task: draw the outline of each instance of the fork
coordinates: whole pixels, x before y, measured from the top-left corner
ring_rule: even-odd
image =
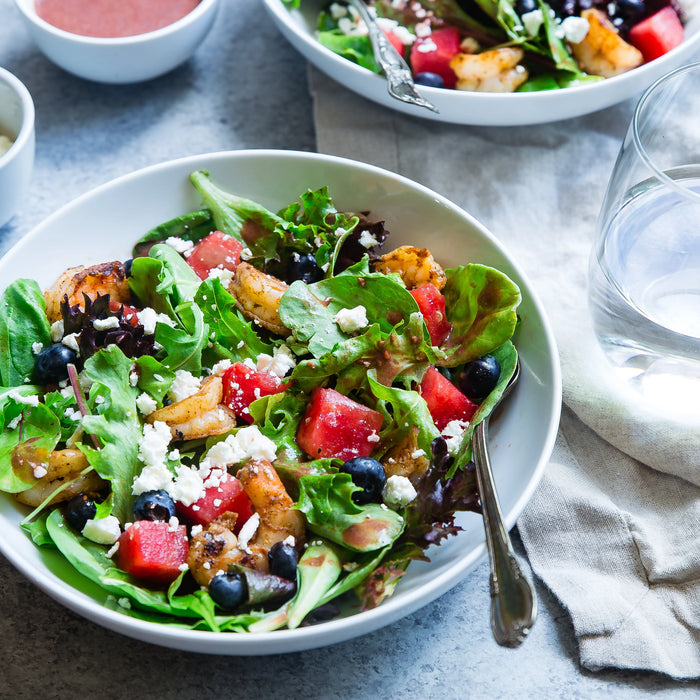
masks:
[[[392,45],[377,22],[376,18],[370,11],[364,0],[347,0],[357,11],[367,26],[375,58],[386,76],[388,93],[393,97],[404,102],[427,108],[436,113],[440,112],[433,104],[419,94],[414,83],[410,68]]]

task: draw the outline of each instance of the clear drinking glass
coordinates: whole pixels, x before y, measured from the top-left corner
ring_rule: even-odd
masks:
[[[700,63],[694,63],[669,73],[651,86],[639,101],[611,176],[598,221],[596,241],[590,258],[589,301],[595,332],[606,355],[623,379],[644,394],[664,402],[700,406]]]

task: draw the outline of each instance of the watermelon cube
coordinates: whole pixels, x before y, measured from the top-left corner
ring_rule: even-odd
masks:
[[[455,420],[466,422],[470,421],[479,406],[472,401],[434,367],[430,367],[425,374],[419,388],[419,393],[427,403],[430,413],[437,428],[442,432],[449,422]]]
[[[460,51],[460,36],[458,30],[454,27],[445,27],[433,31],[427,36],[416,39],[411,48],[409,62],[414,75],[427,72],[439,75],[443,80],[446,88],[454,88],[456,84],[456,76],[449,63]]]
[[[189,547],[186,529],[184,525],[171,526],[168,522],[160,521],[139,520],[126,529],[119,538],[118,561],[119,568],[142,581],[160,585],[168,585],[181,574],[181,566],[186,563]]]
[[[431,342],[433,346],[439,346],[446,340],[450,333],[452,328],[451,322],[447,319],[445,307],[445,298],[435,285],[429,283],[409,291],[417,302],[423,316],[430,335]]]
[[[312,391],[308,405],[297,432],[297,443],[311,458],[338,458],[344,461],[359,456],[369,456],[376,447],[379,439],[378,434],[384,417],[378,412],[353,400],[333,389],[317,387]]]

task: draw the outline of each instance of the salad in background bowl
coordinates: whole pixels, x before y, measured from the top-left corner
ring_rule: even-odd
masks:
[[[483,530],[477,514],[451,510],[477,510],[467,457],[446,463],[433,454],[458,404],[432,402],[425,378],[445,390],[462,384],[452,374],[487,352],[501,365],[495,381],[460,418],[468,445],[468,424],[486,415],[513,367],[516,346],[525,372],[520,386],[492,430],[496,475],[508,524],[512,524],[537,483],[552,446],[558,421],[560,390],[556,353],[546,321],[518,268],[475,221],[434,193],[382,170],[326,156],[272,152],[241,152],[186,159],[142,171],[100,188],[57,213],[9,254],[0,267],[4,286],[3,335],[12,352],[3,368],[4,490],[16,493],[0,500],[3,553],[50,595],[102,624],[149,641],[198,651],[251,654],[307,648],[367,632],[424,604],[458,581],[483,555]],[[310,611],[328,600],[339,606],[334,617],[311,626],[299,626]],[[223,578],[244,585],[251,598],[232,604],[235,586],[220,590]],[[288,560],[273,561],[273,544],[298,557],[296,572]],[[390,477],[377,486],[370,462],[383,465]],[[434,306],[437,298],[446,299],[449,328]],[[116,222],[124,200],[139,214]],[[48,264],[31,256],[38,242],[46,245]],[[127,278],[120,269],[138,240]],[[62,245],[51,252],[54,230],[63,230]],[[390,231],[388,253],[366,254],[380,246]],[[433,288],[428,301],[418,291],[426,289],[424,272]],[[87,233],[99,227],[105,237],[92,241]],[[111,305],[92,292],[109,290]],[[60,504],[46,506],[58,488]]]
[[[514,125],[554,121],[599,110],[633,96],[666,72],[690,59],[700,47],[698,35],[699,14],[693,4],[644,3],[632,0],[618,3],[568,2],[538,3],[533,0],[500,3],[445,0],[420,2],[379,0],[373,6],[389,39],[409,62],[420,91],[440,110],[435,115],[393,99],[379,89],[386,86],[371,51],[363,23],[342,3],[328,3],[317,0],[264,0],[267,7],[282,33],[314,64],[340,83],[376,102],[418,116],[455,123],[485,125]]]

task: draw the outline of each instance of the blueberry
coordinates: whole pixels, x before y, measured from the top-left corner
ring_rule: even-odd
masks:
[[[133,262],[133,258],[125,260],[123,264],[123,265],[125,272],[126,277],[131,277],[132,275],[131,274]]]
[[[341,466],[340,471],[350,474],[354,484],[364,490],[353,493],[352,498],[356,504],[361,505],[373,502],[377,503],[382,501],[382,492],[386,482],[386,477],[383,466],[375,459],[368,457],[357,457],[347,461]]]
[[[522,15],[532,11],[537,8],[537,4],[536,0],[516,0],[514,7],[517,14],[522,17]]]
[[[440,75],[430,72],[422,72],[414,75],[414,82],[417,84],[429,87],[444,88],[444,80]]]
[[[324,273],[318,265],[314,255],[310,254],[306,254],[294,253],[288,264],[286,273],[287,281],[291,282],[299,280],[309,284],[319,281],[324,278]]]
[[[176,515],[176,509],[174,501],[166,491],[162,490],[154,490],[141,493],[134,500],[132,511],[135,520],[168,521]]]
[[[73,497],[67,502],[65,510],[65,518],[70,526],[79,532],[83,530],[87,521],[94,518],[96,514],[96,505],[94,499],[89,495],[83,493]]]
[[[36,379],[40,384],[56,383],[68,377],[68,365],[77,363],[77,354],[71,349],[61,343],[55,343],[42,350],[37,357],[35,362],[34,373]]]
[[[248,587],[245,575],[238,573],[219,573],[211,581],[209,585],[209,593],[214,602],[222,608],[229,611],[234,611],[247,601],[248,597]]]
[[[491,355],[485,355],[466,364],[459,374],[458,383],[460,389],[468,398],[477,403],[483,401],[494,388],[497,384],[500,376],[500,365],[496,358]]]
[[[293,546],[280,542],[276,542],[269,551],[268,557],[270,573],[281,578],[292,581],[296,581],[296,573],[298,560],[298,556],[296,550]]]

